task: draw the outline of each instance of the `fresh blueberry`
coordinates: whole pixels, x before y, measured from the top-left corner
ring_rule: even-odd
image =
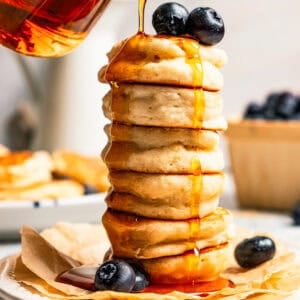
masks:
[[[190,35],[201,43],[207,45],[213,45],[219,43],[223,39],[225,32],[225,27],[224,22],[222,18],[214,9],[207,7],[198,7],[190,13],[187,21],[186,32],[190,34]]]
[[[142,272],[140,268],[137,268],[133,266],[136,276],[136,281],[132,291],[135,292],[139,292],[145,289],[149,284],[149,280],[145,274],[146,273]]]
[[[155,10],[153,14],[152,21],[153,26],[158,34],[163,34],[177,36],[175,35],[180,35],[185,33],[186,22],[189,14],[188,10],[180,4],[173,2],[169,2],[161,5]]]
[[[296,113],[289,118],[289,120],[300,121],[300,112],[298,112]]]
[[[278,104],[280,100],[281,93],[271,93],[271,94],[267,96],[266,101],[264,108],[264,118],[268,120],[274,120],[281,119],[281,117],[277,115],[276,111],[277,109]]]
[[[83,185],[84,189],[84,193],[85,195],[96,194],[100,192],[95,188],[89,185],[85,184]]]
[[[297,96],[296,98],[297,104],[296,113],[300,113],[300,96]]]
[[[254,102],[250,102],[247,106],[244,114],[244,118],[249,119],[262,119],[264,118],[263,114],[264,110],[264,107]]]
[[[300,201],[297,203],[296,204],[292,212],[292,216],[294,224],[294,225],[299,226],[300,226]]]
[[[267,237],[263,236],[257,236],[252,238],[243,240],[242,242],[237,245],[234,252],[235,258],[239,265],[244,268],[253,268],[273,258],[277,249],[273,240]]]
[[[98,269],[95,276],[95,288],[98,290],[109,290],[121,292],[131,292],[135,286],[136,280],[136,276],[134,271],[132,267],[127,263],[121,260],[110,260],[101,265]]]
[[[290,118],[295,114],[297,110],[298,102],[296,98],[292,93],[288,92],[283,92],[285,93],[280,94],[278,98],[276,109],[276,114],[281,117],[285,119],[289,119]]]

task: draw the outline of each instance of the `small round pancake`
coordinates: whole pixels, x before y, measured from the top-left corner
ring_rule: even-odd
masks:
[[[223,173],[202,175],[179,175],[151,174],[147,173],[111,171],[109,178],[114,192],[131,194],[139,198],[150,199],[154,202],[159,201],[171,207],[191,206],[193,202],[208,202],[213,199],[219,198],[224,189],[225,181],[225,177]]]
[[[110,169],[124,170],[148,173],[175,174],[194,174],[217,173],[221,172],[224,166],[224,162],[222,153],[220,149],[207,150],[203,150],[193,147],[186,147],[181,144],[175,144],[170,146],[146,149],[141,149],[137,144],[122,142],[112,142],[105,147],[102,154],[104,161]]]
[[[216,148],[219,144],[219,134],[215,131],[195,129],[170,128],[162,127],[130,126],[118,123],[113,123],[113,124],[105,126],[105,131],[109,139],[114,142],[129,142],[134,143],[141,148],[151,148],[167,146],[179,143],[185,146],[190,146],[208,150]]]
[[[148,39],[147,50],[149,51],[156,52],[163,42],[165,46],[161,49],[161,57],[164,58],[185,57],[185,51],[177,44],[172,41],[172,37],[168,36],[168,38],[163,40],[156,37],[152,37],[148,35],[144,37]],[[226,52],[223,50],[214,46],[207,46],[199,44],[200,53],[202,61],[207,61],[219,68],[223,67],[227,63],[228,59]],[[111,62],[128,41],[128,38],[116,43],[107,55],[109,60]],[[162,53],[165,48],[166,53]]]
[[[208,201],[198,201],[193,198],[189,199],[182,199],[187,201],[173,201],[162,198],[153,200],[154,199],[141,198],[130,194],[122,193],[110,192],[105,199],[108,207],[114,210],[127,213],[150,218],[174,220],[183,220],[193,218],[206,216],[215,210],[219,203],[219,197],[213,198]]]
[[[103,215],[102,222],[108,235],[115,256],[121,257],[141,259],[146,259],[177,255],[182,254],[195,248],[199,250],[227,243],[232,237],[231,227],[232,219],[230,212],[227,209],[217,208],[214,212],[203,218],[192,219],[183,221],[162,220],[145,218],[119,213],[109,210]]]
[[[33,152],[25,152],[13,152],[8,154],[4,156],[0,156],[0,189],[5,189],[20,188],[25,187],[39,183],[49,181],[51,178],[51,173],[53,166],[52,160],[49,154],[43,151]]]
[[[0,190],[0,200],[30,200],[35,201],[47,199],[57,199],[62,198],[77,197],[83,195],[84,189],[82,185],[77,182],[70,180],[55,180],[47,182],[41,183],[26,187],[10,189]]]
[[[113,57],[108,66],[99,71],[99,80],[103,82],[131,82],[153,84],[161,84],[182,87],[202,88],[206,90],[217,91],[223,87],[223,77],[219,69],[212,63],[203,59],[201,55],[201,47],[199,43],[192,39],[181,37],[167,38],[159,36],[149,36],[140,34],[128,39],[120,51]],[[155,43],[155,47],[151,46]]]
[[[61,151],[63,150],[54,152],[52,156],[53,160],[54,166],[53,172],[61,176],[65,176],[73,179],[82,184],[88,185],[94,188],[100,192],[104,192],[108,190],[110,185],[108,181],[108,171],[106,166],[100,157],[91,157],[68,151]]]
[[[145,126],[173,127],[182,128],[199,128],[213,130],[222,130],[226,129],[226,122],[222,117],[223,101],[220,93],[214,92],[207,92],[202,90],[154,85],[120,84],[117,86],[112,86],[111,89],[103,99],[103,110],[106,117],[113,121],[121,123]]]
[[[228,266],[229,261],[232,254],[230,242],[227,244],[215,247],[204,249],[199,253],[189,252],[182,255],[165,257],[146,260],[138,260],[150,278],[150,282],[154,284],[179,284],[197,282],[203,282],[215,280]]]

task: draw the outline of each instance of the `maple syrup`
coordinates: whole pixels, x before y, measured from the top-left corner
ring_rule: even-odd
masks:
[[[175,291],[186,293],[200,294],[203,298],[203,293],[208,293],[216,291],[224,288],[233,286],[231,282],[226,279],[220,278],[216,278],[218,279],[208,282],[195,282],[190,284],[158,285],[150,285],[141,292],[150,293],[166,294]],[[84,266],[69,270],[57,276],[56,281],[62,283],[67,284],[83,289],[91,291],[95,291],[94,280],[95,276],[98,266]]]
[[[144,290],[143,292],[152,293],[163,294],[167,294],[175,291],[192,294],[196,294],[202,297],[208,296],[209,294],[208,293],[214,292],[222,289],[228,287],[232,287],[232,283],[226,279],[220,278],[217,279],[212,281],[206,282],[195,282],[191,284],[161,285],[151,285]]]
[[[58,0],[0,0],[0,43],[8,48],[23,54],[27,55],[43,57],[53,57],[65,55],[79,45],[85,38],[91,28],[102,13],[110,0],[68,0],[64,1]]]
[[[57,276],[56,281],[59,282],[66,284],[72,285],[86,290],[95,291],[94,281],[96,272],[99,266],[81,266],[83,267],[74,268],[63,273]]]
[[[145,8],[147,0],[139,0],[138,6],[139,5],[138,11],[139,17],[139,32],[142,33],[144,32],[144,18]]]

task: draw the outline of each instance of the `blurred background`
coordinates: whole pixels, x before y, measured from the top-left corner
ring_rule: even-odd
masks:
[[[0,48],[1,67],[0,72],[0,87],[2,91],[0,95],[0,143],[10,146],[16,146],[21,143],[31,142],[34,147],[52,150],[59,148],[66,148],[94,155],[99,153],[106,140],[102,128],[105,121],[101,111],[101,99],[108,87],[97,82],[97,71],[106,61],[105,54],[115,42],[136,32],[137,26],[137,0],[113,0],[85,42],[72,53],[62,58],[54,59],[44,59],[21,57],[4,48]],[[230,63],[224,68],[225,84],[223,92],[225,103],[225,113],[227,117],[241,113],[248,102],[254,99],[263,100],[264,96],[271,91],[284,90],[298,91],[300,72],[300,61],[298,57],[300,50],[300,42],[297,37],[300,24],[299,15],[300,3],[295,0],[290,0],[288,5],[284,2],[268,0],[263,1],[253,0],[236,1],[238,0],[216,1],[183,0],[179,2],[190,8],[206,5],[214,7],[225,19],[227,33],[220,46],[227,51]],[[154,32],[150,23],[152,11],[163,1],[149,0],[146,10],[146,32]],[[21,139],[20,131],[25,134]]]
[[[58,149],[68,149],[85,155],[98,156],[107,142],[102,126],[107,123],[101,109],[103,97],[109,87],[98,82],[97,77],[98,70],[107,62],[106,55],[114,43],[136,33],[138,25],[137,0],[112,0],[105,12],[85,41],[71,53],[61,58],[44,59],[21,56],[1,47],[0,52],[1,67],[0,72],[0,87],[2,91],[0,95],[0,143],[12,149],[22,149],[27,148],[54,151]],[[226,50],[229,57],[229,63],[223,70],[225,85],[223,90],[224,102],[224,111],[226,118],[242,114],[250,101],[264,102],[268,93],[286,90],[296,93],[299,91],[300,71],[300,41],[297,37],[300,24],[299,13],[300,1],[290,0],[288,5],[284,2],[268,0],[248,0],[240,1],[234,0],[220,1],[180,0],[190,10],[198,6],[212,6],[224,17],[226,28],[226,36],[219,46]],[[149,0],[146,7],[145,30],[148,34],[154,32],[151,24],[152,14],[158,5],[167,1]],[[227,206],[234,206],[235,198],[233,181],[231,179],[223,197]],[[226,144],[223,139],[222,147],[226,158],[226,170],[230,175],[230,161]]]

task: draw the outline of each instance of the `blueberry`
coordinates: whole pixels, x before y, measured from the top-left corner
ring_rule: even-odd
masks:
[[[264,110],[264,107],[254,102],[250,102],[247,106],[245,111],[244,114],[244,118],[249,119],[262,119],[264,118],[263,114]]]
[[[263,236],[257,236],[252,238],[243,240],[242,242],[237,245],[234,252],[235,258],[239,265],[244,268],[253,268],[273,258],[275,254],[276,248],[275,244],[273,240],[267,237]]]
[[[299,226],[300,226],[300,201],[297,203],[296,204],[292,212],[292,216],[294,224],[294,225]]]
[[[298,112],[296,113],[289,118],[289,120],[300,121],[300,113]]]
[[[202,43],[206,45],[213,45],[219,43],[223,39],[225,32],[225,28],[224,23],[222,18],[214,9],[207,7],[200,7],[195,9],[190,13],[187,21],[186,32],[188,33],[197,40]]]
[[[134,267],[134,270],[136,275],[136,279],[135,286],[134,286],[132,291],[135,292],[139,292],[145,289],[149,284],[149,280],[145,274],[146,273],[142,272],[139,268]]]
[[[95,286],[97,290],[109,290],[121,292],[131,292],[135,285],[136,281],[136,276],[134,271],[132,267],[127,263],[121,260],[110,260],[101,265],[98,269],[95,276]]]
[[[268,120],[272,120],[281,119],[281,117],[277,115],[276,111],[280,98],[281,93],[271,93],[271,94],[267,96],[266,101],[264,108],[264,118]]]
[[[298,102],[296,98],[292,93],[288,92],[283,92],[285,93],[280,94],[277,101],[277,105],[275,109],[277,115],[285,119],[289,119],[290,118],[295,114],[297,110]]]
[[[297,96],[296,98],[297,104],[296,113],[300,113],[300,96]]]
[[[265,106],[266,108],[270,108],[271,110],[271,108],[275,110],[276,107],[278,102],[279,96],[280,98],[281,93],[272,93],[268,95],[266,99],[266,103]]]
[[[186,22],[189,14],[188,10],[180,4],[174,2],[171,2],[160,5],[153,13],[152,22],[153,26],[158,34],[163,34],[177,36],[175,35],[180,35],[185,33]]]

